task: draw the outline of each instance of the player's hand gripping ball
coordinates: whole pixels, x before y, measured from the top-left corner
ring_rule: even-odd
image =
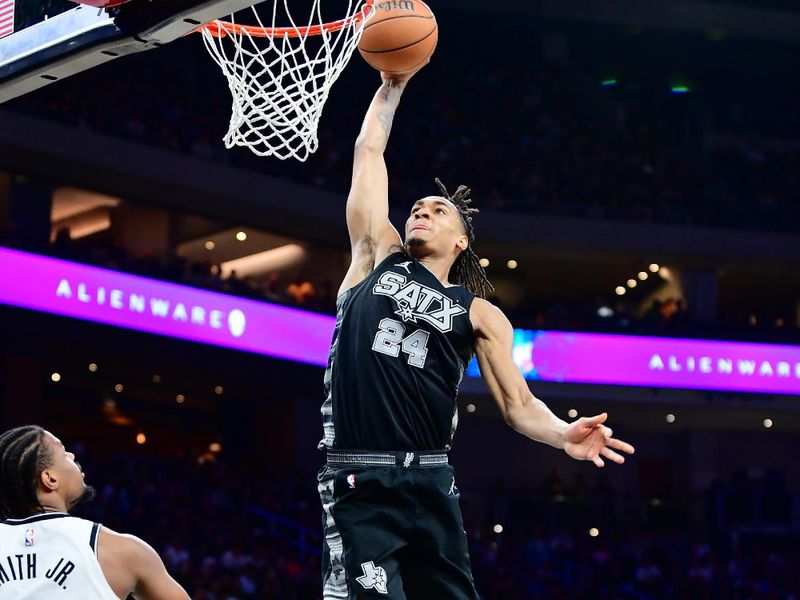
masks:
[[[435,17],[428,6],[420,0],[387,0],[375,2],[374,13],[367,22],[358,46],[360,53],[373,68],[388,74],[403,74],[417,70],[428,62],[435,49],[438,39],[438,27]]]

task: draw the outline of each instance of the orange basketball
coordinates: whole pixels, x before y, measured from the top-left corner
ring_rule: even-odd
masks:
[[[438,41],[438,29],[435,17],[428,6],[420,0],[387,0],[374,3],[375,12],[367,22],[358,46],[361,54],[372,67],[381,71],[398,74],[408,72],[424,64],[432,54]]]

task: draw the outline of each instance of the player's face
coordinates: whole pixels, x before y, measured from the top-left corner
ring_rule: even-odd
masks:
[[[70,509],[82,501],[91,499],[94,495],[94,489],[85,484],[83,472],[73,453],[68,452],[61,441],[49,432],[45,432],[45,440],[51,455],[52,465],[46,470],[51,472],[58,484],[57,492],[63,498],[68,509]]]
[[[413,254],[415,248],[424,248],[428,252],[448,253],[455,251],[457,247],[461,250],[460,245],[466,244],[466,238],[457,208],[450,202],[444,198],[435,196],[430,196],[417,201],[412,207],[410,215],[406,223],[405,232],[406,244]]]

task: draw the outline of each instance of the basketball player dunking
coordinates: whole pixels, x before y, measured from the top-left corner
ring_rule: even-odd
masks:
[[[81,502],[94,497],[94,489],[85,484],[80,466],[57,438],[37,425],[11,429],[0,436],[0,573],[0,600],[124,600],[130,595],[139,600],[189,600],[189,596],[167,572],[161,559],[149,545],[134,536],[119,534],[92,522],[70,516],[67,512]]]
[[[513,329],[503,312],[482,298],[490,285],[471,246],[474,239],[469,190],[462,186],[451,196],[437,179],[441,194],[415,201],[405,225],[405,243],[388,219],[388,175],[383,157],[396,108],[411,74],[399,76],[386,75],[368,110],[355,147],[352,183],[346,210],[353,260],[338,293],[336,326],[325,378],[326,398],[322,407],[324,437],[319,446],[327,451],[327,464],[319,473],[319,489],[324,510],[325,530],[323,580],[325,600],[363,598],[442,600],[476,598],[455,482],[447,457],[457,422],[456,399],[461,378],[472,354],[477,356],[483,377],[509,426],[527,437],[564,450],[570,456],[603,467],[605,458],[621,464],[634,447],[612,437],[604,414],[567,423],[558,418],[531,392],[512,359]]]

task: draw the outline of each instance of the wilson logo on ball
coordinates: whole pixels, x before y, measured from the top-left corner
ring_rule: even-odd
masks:
[[[386,2],[382,2],[376,5],[377,10],[383,10],[387,11],[396,9],[405,10],[409,10],[413,11],[417,9],[416,8],[413,0],[394,0]]]

